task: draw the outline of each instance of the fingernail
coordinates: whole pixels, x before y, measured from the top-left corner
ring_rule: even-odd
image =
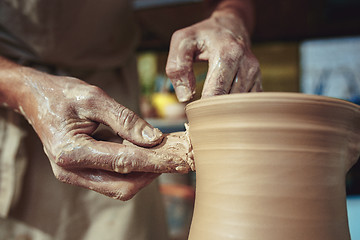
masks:
[[[184,86],[179,86],[175,88],[175,90],[177,97],[180,103],[181,102],[185,102],[191,99],[192,95],[192,93],[190,89],[188,87]]]
[[[143,138],[147,140],[152,142],[162,137],[162,133],[159,129],[150,127],[151,126],[145,126],[142,132],[142,134]]]

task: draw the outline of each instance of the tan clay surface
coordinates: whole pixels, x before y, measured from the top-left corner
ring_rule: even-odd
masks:
[[[154,147],[146,149],[142,147],[142,151],[147,151],[153,154],[154,158],[153,159],[149,158],[148,160],[158,164],[158,169],[151,169],[151,172],[156,172],[160,173],[165,172],[171,172],[171,169],[164,169],[164,166],[172,166],[177,165],[177,166],[174,172],[181,173],[186,173],[191,170],[194,170],[194,163],[191,144],[190,143],[186,132],[174,132],[176,133],[166,134],[160,144]],[[137,148],[141,148],[137,146],[126,140],[124,140],[123,143],[124,145],[133,147]],[[160,163],[158,159],[162,159],[162,162]],[[151,154],[148,155],[151,156]]]
[[[360,106],[343,101],[330,98],[293,93],[245,93],[219,96],[194,102],[188,105],[186,110],[190,126],[189,133],[193,147],[197,174],[195,210],[188,240],[225,240],[229,239],[268,240],[290,239],[295,240],[343,240],[350,239],[346,211],[345,176],[348,170],[358,159],[360,147]]]

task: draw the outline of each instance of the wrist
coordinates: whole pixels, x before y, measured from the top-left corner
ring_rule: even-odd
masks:
[[[251,0],[224,0],[220,1],[212,1],[217,3],[213,6],[213,11],[211,17],[220,18],[226,17],[235,19],[238,25],[239,24],[243,26],[248,34],[252,33],[254,26],[254,12],[252,2]]]
[[[19,69],[20,71],[21,66],[14,63],[3,58],[0,58],[0,101],[2,105],[15,110],[19,110],[19,106],[18,102],[21,97],[24,88],[24,84],[23,84],[21,79]]]
[[[215,23],[217,25],[222,28],[227,30],[227,31],[231,32],[232,35],[241,42],[243,42],[246,46],[250,47],[251,45],[250,35],[244,22],[244,20],[237,15],[230,12],[220,11],[216,11],[211,15],[210,19],[212,19]]]
[[[0,57],[0,104],[15,111],[20,113],[26,117],[25,111],[34,104],[34,100],[31,93],[34,91],[31,88],[32,85],[31,80],[37,71],[27,67],[22,66],[12,62]]]

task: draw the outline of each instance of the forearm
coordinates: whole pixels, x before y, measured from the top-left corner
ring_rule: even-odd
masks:
[[[0,56],[0,105],[13,110],[23,115],[30,123],[34,123],[34,116],[38,116],[39,107],[41,107],[45,100],[46,96],[43,94],[46,89],[51,89],[51,86],[47,86],[47,81],[50,77],[50,75],[31,68],[20,65]]]
[[[224,14],[232,14],[239,18],[241,18],[248,32],[251,34],[254,28],[255,22],[254,15],[254,11],[253,7],[252,0],[206,0],[212,10],[212,15],[214,16],[218,16]]]
[[[24,67],[16,64],[10,61],[5,58],[0,56],[0,104],[7,107],[20,112],[21,100],[25,97],[26,89],[26,79],[24,79],[22,72]]]

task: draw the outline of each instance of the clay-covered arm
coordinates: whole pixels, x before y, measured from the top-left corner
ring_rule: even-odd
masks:
[[[42,141],[46,153],[50,161],[54,174],[59,180],[94,190],[106,195],[123,200],[129,199],[138,191],[163,172],[185,172],[189,171],[186,159],[167,157],[166,153],[158,154],[150,148],[159,145],[163,140],[163,135],[158,129],[154,128],[130,110],[118,103],[99,88],[88,84],[76,78],[50,75],[33,69],[21,66],[0,57],[0,98],[1,104],[22,114],[32,126]],[[127,146],[114,141],[104,141],[96,140],[92,135],[101,123],[108,126],[120,137],[142,147]]]
[[[3,106],[8,107],[18,112],[20,111],[19,107],[21,104],[20,102],[24,95],[26,91],[26,87],[20,79],[19,75],[20,67],[12,62],[0,56],[0,104]]]
[[[210,17],[192,26],[176,31],[173,35],[171,40],[166,70],[168,76],[171,80],[174,86],[179,101],[184,102],[190,100],[195,93],[196,82],[193,70],[193,63],[196,61],[208,61],[208,71],[202,93],[202,97],[207,97],[224,94],[233,93],[255,91],[261,91],[261,81],[259,65],[258,61],[252,53],[250,47],[250,32],[254,24],[251,1],[247,0],[224,0],[222,1],[212,1],[213,10],[214,9]]]
[[[246,28],[248,33],[252,33],[254,29],[255,23],[254,10],[252,0],[206,0],[207,5],[208,4],[209,8],[212,12],[212,14],[232,14],[242,19],[243,23]]]

